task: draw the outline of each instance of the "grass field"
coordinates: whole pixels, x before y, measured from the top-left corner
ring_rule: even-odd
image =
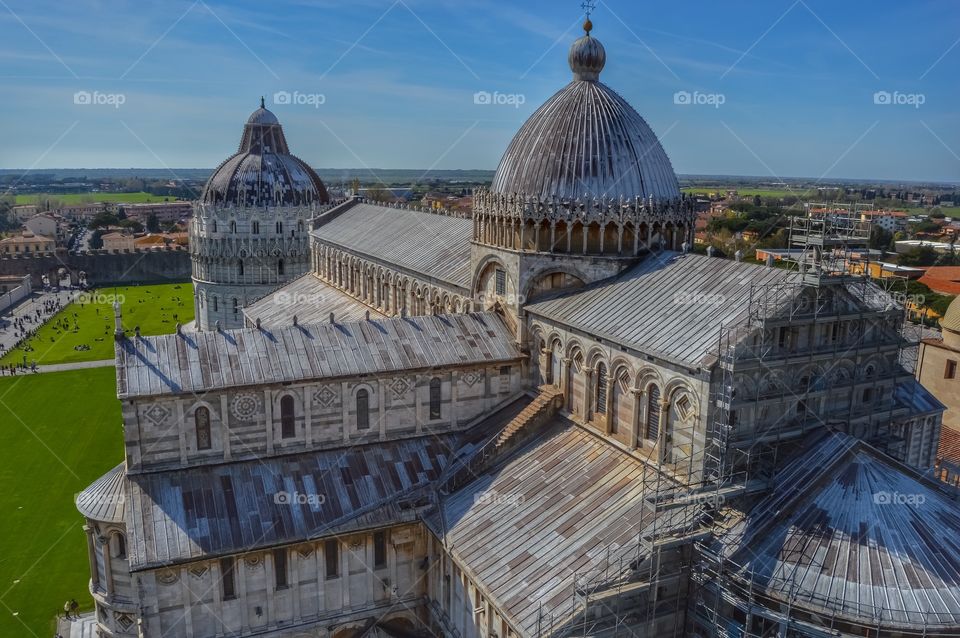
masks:
[[[758,196],[765,198],[781,198],[789,196],[794,196],[802,199],[813,198],[815,199],[821,196],[817,192],[799,188],[791,190],[783,189],[764,189],[748,188],[726,187],[722,188],[718,187],[690,187],[681,189],[686,193],[693,194],[725,193],[728,190],[736,190],[739,196],[749,197]]]
[[[37,204],[46,199],[53,199],[58,200],[68,205],[84,203],[100,202],[121,203],[147,203],[172,201],[176,198],[159,196],[144,192],[132,192],[128,193],[76,193],[62,194],[54,193],[32,194],[17,194],[16,199],[16,205]]]
[[[73,504],[74,496],[123,459],[123,449],[120,405],[116,397],[114,368],[110,367],[84,370],[0,378],[0,506],[3,512],[0,522],[0,636],[53,636],[53,617],[67,599],[75,598],[85,611],[93,608],[87,588],[89,573],[85,535],[82,530],[83,520]]]
[[[65,308],[40,329],[36,335],[20,347],[0,358],[0,364],[21,363],[25,355],[28,363],[51,364],[112,359],[114,355],[114,324],[112,303],[116,300],[122,303],[122,320],[125,331],[130,335],[138,325],[144,335],[174,333],[177,322],[186,323],[193,320],[193,305],[192,288],[189,283],[172,284],[103,288],[84,294],[81,299]]]

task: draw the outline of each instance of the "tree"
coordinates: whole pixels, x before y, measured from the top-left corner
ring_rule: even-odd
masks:
[[[104,233],[103,230],[95,230],[91,235],[89,242],[89,247],[92,249],[101,249],[103,246],[103,242],[102,237]]]
[[[120,222],[116,215],[106,212],[102,212],[95,215],[88,224],[88,228],[95,229],[116,225]]]
[[[936,264],[938,260],[938,254],[931,246],[919,246],[900,254],[898,261],[900,265],[907,266],[931,266]]]
[[[143,225],[139,221],[132,219],[122,219],[116,224],[120,227],[132,230],[134,233],[138,233],[143,232]]]
[[[887,250],[893,240],[893,234],[879,226],[874,225],[871,230],[868,246],[872,249]]]
[[[146,223],[146,228],[148,232],[152,233],[156,233],[160,231],[160,226],[158,217],[155,213],[151,213],[148,217]]]

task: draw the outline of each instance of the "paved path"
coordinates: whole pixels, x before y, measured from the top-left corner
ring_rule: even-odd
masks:
[[[114,366],[116,360],[112,359],[102,360],[56,364],[42,365],[38,366],[38,372],[55,372],[73,370],[106,367]]]
[[[17,335],[16,331],[12,324],[14,320],[23,317],[30,317],[34,322],[27,322],[27,328],[35,330],[52,318],[57,313],[47,314],[43,312],[43,305],[47,300],[59,299],[61,303],[61,309],[66,306],[81,291],[75,290],[68,290],[59,292],[41,292],[32,296],[15,307],[12,311],[0,317],[0,345],[5,353],[22,337]],[[40,324],[34,321],[37,309],[41,310]]]

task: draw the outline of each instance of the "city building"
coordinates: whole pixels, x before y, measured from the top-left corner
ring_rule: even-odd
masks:
[[[135,247],[135,238],[132,233],[120,231],[105,233],[101,237],[103,249],[112,251],[123,250],[133,250]]]
[[[0,254],[7,255],[13,255],[43,253],[54,252],[56,247],[55,240],[49,237],[34,234],[28,230],[24,230],[20,234],[0,240]]]
[[[193,211],[193,205],[187,201],[174,201],[172,202],[140,203],[136,204],[122,204],[117,207],[118,212],[122,212],[126,218],[138,221],[145,226],[151,217],[156,217],[158,223],[164,224],[175,223],[190,217]]]
[[[20,222],[24,222],[38,213],[39,209],[37,205],[20,205],[12,207],[11,212],[15,220]]]
[[[53,214],[45,213],[32,216],[23,223],[24,228],[35,235],[43,236],[52,238],[56,241],[61,241],[64,235],[63,225],[60,219]]]
[[[568,55],[573,80],[532,114],[508,145],[489,188],[477,191],[471,216],[349,199],[329,206],[320,180],[290,156],[276,118],[261,107],[246,125],[240,153],[215,172],[195,213],[190,237],[200,331],[126,339],[117,309],[116,363],[126,460],[76,497],[84,520],[96,613],[83,621],[105,636],[259,636],[282,637],[441,636],[472,638],[591,636],[955,636],[960,630],[960,509],[947,483],[931,479],[945,407],[901,366],[903,309],[868,279],[825,265],[817,246],[838,245],[849,235],[811,218],[790,235],[800,268],[782,269],[690,253],[696,209],[682,194],[666,152],[641,116],[600,79],[607,56],[588,19]],[[303,270],[277,272],[276,261],[301,259]]]
[[[66,218],[77,221],[88,221],[97,215],[101,213],[107,212],[107,204],[100,202],[88,203],[65,205],[57,209],[57,213]]]

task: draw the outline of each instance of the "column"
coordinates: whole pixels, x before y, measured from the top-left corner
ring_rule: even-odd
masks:
[[[93,533],[93,529],[89,524],[85,524],[82,528],[86,535],[87,539],[88,557],[90,568],[91,580],[94,591],[99,587],[99,571],[96,559],[95,541]]]
[[[220,397],[220,435],[224,458],[226,460],[230,460],[232,456],[231,437],[229,425],[229,408],[227,395],[223,392]]]
[[[668,458],[668,446],[672,445],[668,438],[667,433],[668,413],[670,406],[670,401],[663,397],[660,401],[660,412],[658,425],[659,429],[658,444],[660,447],[659,457],[662,463]]]
[[[572,359],[565,357],[561,359],[560,372],[561,376],[559,386],[564,397],[564,402],[567,407],[572,406],[571,390],[569,387],[569,369]]]

